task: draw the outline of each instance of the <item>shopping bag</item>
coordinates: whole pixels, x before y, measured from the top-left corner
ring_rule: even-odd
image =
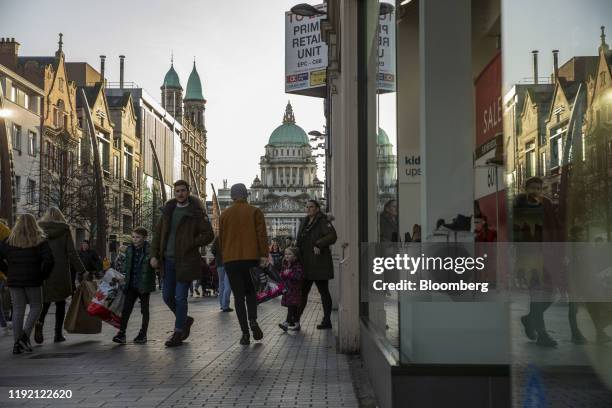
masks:
[[[121,315],[125,296],[121,288],[124,283],[125,279],[122,274],[111,268],[109,268],[100,282],[98,289],[92,298],[87,310],[90,316],[96,317],[110,324],[116,328],[120,328],[121,322]]]
[[[284,293],[285,287],[284,283],[279,280],[276,280],[274,275],[270,274],[268,270],[260,267],[250,268],[251,279],[255,288],[257,303],[262,303],[282,295]]]
[[[97,289],[96,283],[92,281],[82,281],[73,294],[72,299],[65,318],[64,327],[67,332],[78,334],[96,334],[101,332],[101,321],[90,316],[87,311],[88,306]]]

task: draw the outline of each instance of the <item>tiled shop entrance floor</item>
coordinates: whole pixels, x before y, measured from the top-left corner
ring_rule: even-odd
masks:
[[[168,350],[163,344],[173,326],[171,316],[157,291],[152,298],[149,343],[144,346],[133,344],[122,346],[110,342],[115,330],[105,323],[100,335],[66,335],[68,341],[56,345],[52,341],[54,314],[47,317],[44,345],[36,346],[33,355],[12,356],[12,336],[0,336],[0,406],[55,407],[264,407],[357,407],[347,356],[335,352],[335,338],[332,332],[315,330],[321,318],[321,308],[318,302],[308,307],[302,321],[303,329],[298,333],[283,333],[276,325],[285,318],[286,309],[276,300],[260,306],[259,321],[265,334],[263,341],[246,347],[238,345],[240,334],[235,313],[220,313],[216,298],[190,298],[190,314],[197,319],[186,345]],[[8,399],[9,391],[14,389],[51,390],[72,390],[72,398],[63,400],[41,399]],[[128,342],[136,336],[140,322],[139,304],[135,306],[128,332]]]

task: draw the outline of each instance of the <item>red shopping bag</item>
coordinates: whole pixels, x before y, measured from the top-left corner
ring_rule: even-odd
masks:
[[[111,268],[107,270],[99,285],[98,289],[92,299],[88,306],[87,311],[90,316],[96,317],[110,324],[116,328],[120,328],[121,322],[121,316],[124,300],[124,294],[121,287],[124,281],[124,276],[120,273]]]

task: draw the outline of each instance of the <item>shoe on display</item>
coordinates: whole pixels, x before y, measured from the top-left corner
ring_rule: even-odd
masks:
[[[147,337],[145,333],[141,331],[140,331],[138,335],[133,340],[135,344],[143,344],[147,343]]]
[[[182,340],[184,335],[180,332],[174,332],[170,338],[165,342],[165,346],[168,347],[175,347],[179,346],[183,344]]]
[[[41,344],[44,342],[43,329],[43,324],[40,322],[36,322],[34,329],[34,339],[37,344]]]
[[[185,328],[183,332],[183,335],[182,340],[186,340],[189,337],[190,333],[191,326],[193,325],[194,321],[194,320],[192,317],[188,316],[187,317]]]
[[[125,333],[121,332],[120,332],[115,336],[113,337],[112,341],[119,344],[126,344],[126,337]]]
[[[249,325],[253,334],[253,336],[254,340],[258,341],[262,339],[263,337],[263,333],[257,322],[254,320],[249,321]]]

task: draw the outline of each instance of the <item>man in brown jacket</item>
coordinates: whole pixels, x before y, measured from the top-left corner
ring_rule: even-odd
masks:
[[[222,258],[234,296],[235,308],[243,335],[240,342],[243,346],[250,343],[249,325],[255,340],[263,339],[263,334],[257,323],[257,306],[255,290],[250,273],[250,268],[267,262],[268,252],[268,241],[264,216],[260,209],[250,205],[246,201],[248,194],[245,184],[236,184],[231,187],[230,194],[234,204],[223,211],[220,218],[219,231],[219,245]],[[247,308],[248,310],[248,323],[247,320]]]
[[[189,186],[185,180],[179,180],[174,183],[175,198],[167,202],[163,210],[161,220],[157,226],[151,248],[151,267],[160,269],[163,279],[163,300],[176,316],[174,333],[165,343],[168,348],[180,345],[189,335],[194,319],[187,315],[188,311],[187,295],[192,281],[201,277],[200,260],[200,248],[209,244],[214,238],[214,232],[205,211],[205,207],[197,197],[190,195]]]

